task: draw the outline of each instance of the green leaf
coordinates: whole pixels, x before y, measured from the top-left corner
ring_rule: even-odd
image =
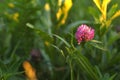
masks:
[[[103,42],[95,40],[91,40],[91,42],[96,43],[100,43],[101,44]]]
[[[115,78],[117,74],[112,75],[109,79],[110,80],[114,80],[114,78]]]
[[[51,46],[55,48],[65,57],[63,50],[62,50],[58,47],[52,44]]]
[[[107,51],[107,49],[100,45],[93,43],[95,44],[89,44],[93,46],[94,46],[94,47],[104,51]]]
[[[81,21],[77,21],[72,23],[67,26],[64,32],[67,33],[72,29],[80,25],[81,24],[92,24],[94,22],[88,21],[83,20]]]
[[[101,79],[103,77],[101,72],[100,71],[99,67],[97,66],[95,66],[96,70],[100,77]]]
[[[114,5],[110,8],[110,9],[108,13],[108,18],[111,18],[113,15],[117,10],[118,5],[116,4]]]
[[[34,26],[32,24],[28,23],[26,23],[26,27],[27,26],[30,28],[34,29]]]
[[[107,72],[101,80],[109,80],[110,75],[109,75]]]
[[[112,32],[111,30],[111,34],[109,39],[108,40],[107,45],[109,46],[113,44],[116,40],[120,38],[120,33]]]
[[[100,14],[98,10],[97,9],[93,7],[89,7],[89,13],[93,16],[95,20],[99,18],[99,14]]]
[[[39,29],[35,29],[35,31],[40,37],[41,39],[42,37],[43,41],[47,41],[52,42],[53,39],[52,38],[49,34]]]
[[[47,66],[52,76],[53,74],[53,67],[49,57],[48,54],[47,55],[45,51],[41,49],[42,50],[40,50],[42,55],[44,58],[45,62],[47,62]]]
[[[88,76],[92,79],[90,80],[99,80],[99,78],[97,74],[96,75],[96,70],[95,69],[86,57],[79,53],[75,53],[77,54],[73,54],[72,57],[73,57],[75,61],[78,61],[76,63],[80,65],[81,70],[83,70],[86,74]]]
[[[64,42],[66,46],[70,47],[70,44],[65,40],[61,37],[55,34],[52,35],[56,37],[59,39]]]

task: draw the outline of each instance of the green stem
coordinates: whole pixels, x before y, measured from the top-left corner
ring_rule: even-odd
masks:
[[[84,66],[84,67],[87,71],[87,72],[93,79],[98,80],[98,77],[97,76],[94,72],[90,65],[89,66],[83,58],[81,58],[81,62],[83,62]]]
[[[69,61],[71,73],[71,80],[73,80],[73,74],[72,63],[73,62]]]

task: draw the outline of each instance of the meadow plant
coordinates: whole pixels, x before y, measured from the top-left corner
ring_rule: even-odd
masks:
[[[120,21],[118,17],[120,16],[120,12],[119,8],[120,0],[2,0],[0,3],[0,43],[0,80],[120,80],[120,31],[115,26],[119,26]],[[117,2],[119,4],[114,4]]]
[[[94,29],[91,28],[86,25],[82,24],[83,25],[79,26],[75,34],[76,39],[77,39],[79,45],[82,41],[88,41],[93,39],[94,37]]]

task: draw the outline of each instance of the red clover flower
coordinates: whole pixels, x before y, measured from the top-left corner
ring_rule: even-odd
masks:
[[[88,41],[93,39],[94,37],[94,29],[93,29],[90,27],[84,24],[80,25],[82,26],[79,26],[75,34],[75,38],[77,39],[78,44],[79,44],[84,41]]]

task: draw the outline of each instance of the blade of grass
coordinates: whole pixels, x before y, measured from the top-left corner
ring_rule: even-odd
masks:
[[[70,44],[65,40],[61,37],[55,34],[52,35],[56,37],[59,39],[64,42],[66,46],[70,47]]]

